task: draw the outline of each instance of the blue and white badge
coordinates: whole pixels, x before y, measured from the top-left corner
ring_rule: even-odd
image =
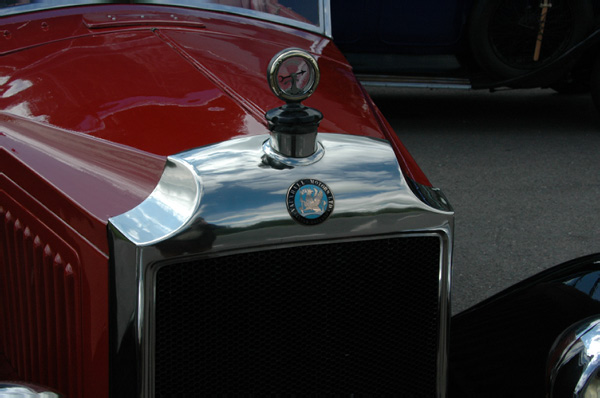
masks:
[[[334,198],[332,192],[326,184],[318,180],[312,179],[304,179],[296,182],[288,189],[287,200],[287,207],[290,214],[296,221],[306,225],[314,225],[319,224],[326,220],[332,212],[334,208]]]

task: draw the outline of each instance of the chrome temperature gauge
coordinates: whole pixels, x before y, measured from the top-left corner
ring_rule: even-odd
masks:
[[[319,82],[320,74],[317,62],[313,56],[304,50],[295,48],[291,48],[282,51],[274,56],[268,67],[267,76],[271,89],[277,97],[286,102],[299,102],[309,97],[315,90]]]

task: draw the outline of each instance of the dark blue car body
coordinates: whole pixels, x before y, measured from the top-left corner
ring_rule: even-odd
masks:
[[[424,54],[430,53],[436,54],[458,50],[472,0],[382,0],[378,1],[356,0],[352,1],[332,0],[332,9],[334,38],[338,46],[360,52],[396,52]]]
[[[356,73],[364,83],[374,85],[403,85],[446,86],[454,84],[465,87],[480,88],[511,87],[551,87],[569,89],[589,86],[599,41],[597,17],[600,1],[594,0],[520,0],[331,0],[333,32],[334,40],[353,66]],[[534,59],[537,45],[539,46],[537,58]],[[545,16],[540,22],[543,7]]]

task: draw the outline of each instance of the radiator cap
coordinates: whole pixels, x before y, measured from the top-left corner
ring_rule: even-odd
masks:
[[[317,134],[318,126],[323,117],[322,112],[305,106],[300,103],[313,94],[320,80],[320,71],[316,60],[311,54],[304,50],[296,48],[290,48],[277,53],[270,62],[267,71],[267,79],[270,87],[274,94],[287,104],[270,110],[265,115],[271,132],[270,145],[274,151],[286,157],[303,158],[313,155],[317,150]]]

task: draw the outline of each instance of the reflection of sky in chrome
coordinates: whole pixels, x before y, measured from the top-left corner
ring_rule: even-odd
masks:
[[[30,397],[57,398],[59,398],[59,395],[53,392],[45,391],[37,391],[32,387],[26,386],[22,386],[10,383],[3,383],[0,387],[1,387],[0,394],[1,397],[21,397],[25,398]]]
[[[180,166],[169,162],[159,184],[148,198],[139,206],[121,216],[111,220],[120,230],[128,235],[132,240],[146,244],[171,235],[181,229],[192,217],[200,197],[200,190],[196,179],[185,166]]]
[[[600,336],[596,335],[592,337],[588,343],[588,348],[590,352],[596,353],[596,360],[600,360],[597,357],[598,353],[600,353]]]
[[[305,178],[319,179],[329,185],[335,197],[335,212],[376,212],[386,208],[396,209],[404,206],[401,193],[406,191],[394,154],[388,144],[373,140],[336,136],[336,140],[325,140],[321,135],[321,140],[325,148],[325,157],[315,164],[282,170],[260,167],[261,151],[257,151],[256,138],[247,138],[244,143],[240,140],[181,155],[195,167],[196,171],[202,178],[204,192],[198,215],[211,224],[232,227],[245,227],[261,222],[277,220],[287,216],[286,201],[287,190],[295,181]]]
[[[591,397],[597,397],[596,391],[600,389],[597,380],[586,387],[596,371],[600,365],[600,339],[598,322],[596,319],[591,326],[570,348],[566,355],[567,357],[571,355],[579,355],[578,364],[583,371],[575,388],[575,392],[583,392],[585,388],[585,394],[575,394],[576,396]],[[562,362],[565,363],[565,358]]]
[[[335,198],[335,207],[331,218],[340,217],[346,214],[371,216],[375,213],[404,213],[402,220],[414,217],[416,213],[404,211],[423,210],[426,206],[415,197],[405,183],[393,152],[388,143],[362,137],[331,134],[320,134],[320,140],[326,152],[322,159],[314,163],[281,170],[262,164],[263,151],[261,146],[268,136],[245,137],[189,151],[173,156],[158,186],[149,198],[138,207],[110,220],[115,226],[137,244],[148,244],[165,239],[187,229],[211,227],[215,231],[224,231],[228,228],[240,228],[249,230],[261,223],[280,221],[286,223],[293,223],[286,207],[287,191],[292,184],[301,179],[319,179],[330,187]],[[348,227],[370,228],[366,224],[357,221]],[[377,222],[387,223],[384,218],[377,216]],[[375,219],[363,219],[369,223]]]
[[[587,273],[580,277],[575,278],[565,282],[565,284],[571,286],[584,293],[588,295],[597,301],[600,301],[600,271],[595,271],[597,272]]]

